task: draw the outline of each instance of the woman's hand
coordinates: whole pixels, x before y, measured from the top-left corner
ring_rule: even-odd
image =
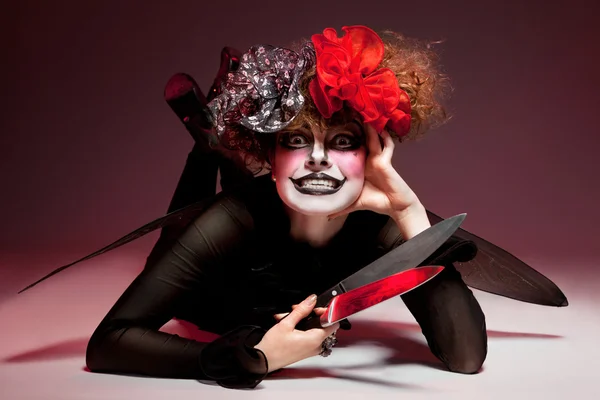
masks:
[[[401,177],[392,165],[392,158],[395,145],[393,139],[386,130],[379,135],[371,125],[365,124],[368,154],[365,166],[365,180],[362,192],[357,200],[345,210],[329,216],[330,219],[359,210],[370,210],[382,214],[390,216],[398,225],[402,235],[406,239],[413,237],[430,226],[425,209],[413,191]]]
[[[276,316],[280,321],[267,332],[255,348],[262,351],[265,355],[268,361],[269,373],[307,358],[317,355],[321,352],[321,344],[325,339],[339,328],[339,323],[326,328],[311,329],[307,331],[295,330],[296,325],[313,311],[316,301],[316,296],[311,296],[293,308],[289,314]],[[315,311],[318,315],[325,309],[316,309]]]

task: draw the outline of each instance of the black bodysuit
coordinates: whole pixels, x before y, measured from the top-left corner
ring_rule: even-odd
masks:
[[[266,175],[234,190],[220,193],[209,207],[185,229],[184,233],[158,257],[154,257],[119,299],[92,335],[87,350],[87,365],[91,371],[142,374],[151,376],[213,380],[226,387],[254,387],[266,376],[268,359],[253,347],[275,322],[273,314],[285,312],[311,294],[319,294],[402,242],[398,229],[388,217],[367,211],[351,213],[342,229],[326,247],[315,249],[304,243],[294,242],[289,235],[289,222],[274,185]],[[450,370],[473,374],[480,368],[486,355],[487,341],[484,316],[478,303],[453,266],[452,262],[470,260],[477,250],[473,243],[453,237],[423,264],[445,265],[446,269],[434,279],[401,297],[420,325],[432,351]],[[172,318],[190,321],[201,329],[223,335],[213,343],[202,343],[157,331]]]

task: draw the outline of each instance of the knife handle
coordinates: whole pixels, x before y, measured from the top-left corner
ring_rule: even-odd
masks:
[[[297,324],[296,329],[304,331],[316,328],[322,329],[323,327],[321,323],[320,318],[313,313],[301,321]],[[340,330],[350,330],[352,325],[348,319],[344,319],[337,322],[340,324]]]
[[[328,307],[332,299],[336,296],[342,293],[345,293],[346,291],[341,284],[338,284],[333,287],[327,290],[317,297],[315,308]],[[296,329],[305,331],[316,328],[323,328],[319,317],[313,311],[307,317],[302,320],[296,325]]]
[[[328,307],[332,299],[336,296],[347,291],[345,289],[341,284],[337,284],[324,292],[318,296],[316,301],[315,308],[319,308]],[[316,328],[323,328],[319,317],[313,311],[307,317],[302,320],[296,325],[296,329],[304,331]],[[342,329],[350,329],[350,323],[346,320],[341,321],[343,326]]]
[[[348,292],[342,285],[338,283],[338,284],[332,287],[318,296],[315,307],[317,308],[322,307],[327,307],[332,299],[336,296],[343,293]]]

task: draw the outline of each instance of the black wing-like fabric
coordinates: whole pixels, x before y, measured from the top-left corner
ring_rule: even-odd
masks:
[[[507,251],[459,227],[454,236],[474,242],[478,249],[477,255],[472,260],[465,262],[455,262],[455,267],[460,272],[464,282],[470,287],[487,292],[517,300],[541,305],[562,307],[568,305],[568,301],[562,291],[549,279]],[[428,210],[426,211],[432,225],[444,219]]]
[[[215,197],[207,200],[194,203],[176,211],[172,212],[152,221],[128,234],[108,245],[86,256],[66,265],[59,267],[43,277],[18,292],[21,293],[31,288],[54,275],[76,264],[90,259],[115,249],[132,241],[142,237],[151,232],[158,229],[176,224],[181,225],[186,225],[193,221],[205,208],[215,201]]]

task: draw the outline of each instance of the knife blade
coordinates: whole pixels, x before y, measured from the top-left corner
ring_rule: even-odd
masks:
[[[393,297],[405,294],[427,282],[443,271],[444,266],[422,266],[424,267],[415,268],[400,272],[380,280],[339,295],[332,299],[327,309],[319,319],[320,327],[328,327],[352,315],[376,305]]]
[[[460,226],[466,217],[466,213],[462,213],[439,222],[404,243],[361,269],[321,294],[317,299],[316,307],[325,307],[336,296],[377,281],[394,274],[414,268],[424,261],[443,244],[445,243]]]
[[[330,326],[350,316],[380,303],[393,297],[405,294],[427,282],[444,270],[444,266],[422,266],[424,267],[414,268],[400,272],[342,294],[335,296],[329,303],[325,311],[319,318],[314,313],[310,316],[302,320],[295,328],[304,331],[316,328],[322,328]]]

